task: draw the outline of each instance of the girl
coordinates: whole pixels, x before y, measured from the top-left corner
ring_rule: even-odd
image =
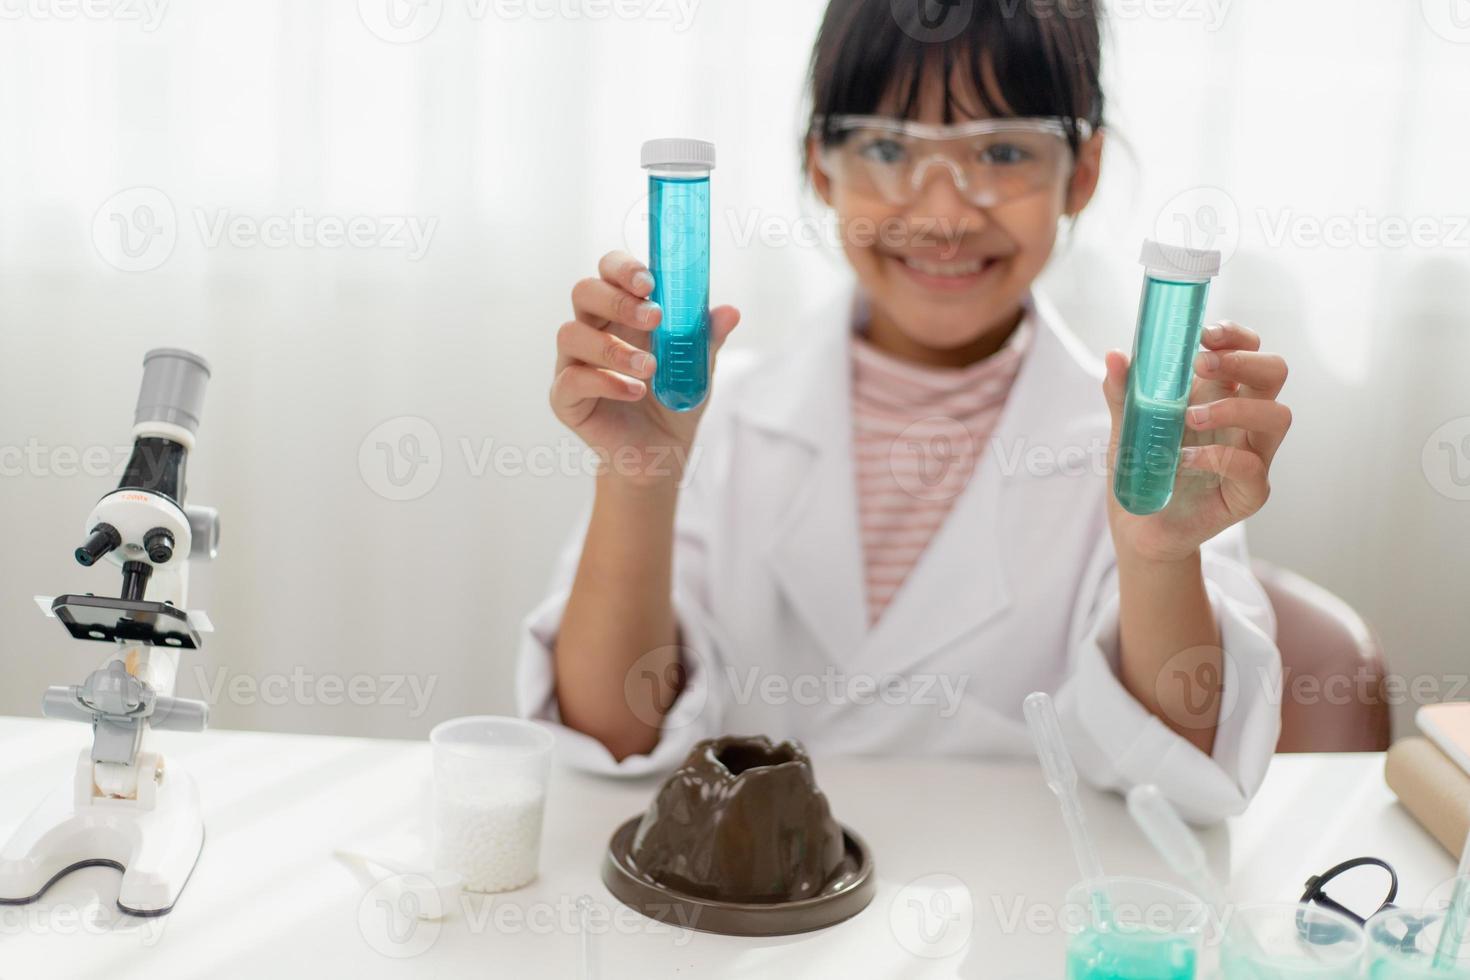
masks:
[[[976,2],[967,23],[946,29],[890,0],[831,0],[814,51],[805,166],[816,193],[836,212],[856,286],[844,301],[791,322],[791,348],[745,371],[726,363],[705,412],[670,413],[650,396],[649,332],[660,322],[650,274],[635,258],[615,252],[571,292],[576,318],[560,327],[551,402],[557,417],[611,462],[598,478],[590,522],[568,551],[552,595],[528,620],[517,682],[523,713],[564,726],[563,756],[588,769],[633,774],[676,766],[696,739],[729,732],[800,738],[813,753],[1029,754],[1021,703],[1030,690],[1052,691],[1081,771],[1103,788],[1154,782],[1190,817],[1209,820],[1242,811],[1262,779],[1279,731],[1279,664],[1272,613],[1249,569],[1240,523],[1268,499],[1268,469],[1291,421],[1278,396],[1288,372],[1249,329],[1226,321],[1207,328],[1197,361],[1178,489],[1164,511],[1142,518],[1121,510],[1109,489],[1130,359],[1117,350],[1097,364],[1031,289],[1055,246],[1059,223],[1082,212],[1097,185],[1104,138],[1098,14],[1093,0],[1044,5]],[[728,305],[710,311],[716,346],[734,331],[740,314]]]

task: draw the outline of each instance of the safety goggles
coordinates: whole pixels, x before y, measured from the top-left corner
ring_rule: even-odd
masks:
[[[995,207],[1054,184],[1069,173],[1073,159],[1067,122],[1059,118],[1008,118],[979,120],[951,126],[932,125],[884,117],[842,115],[818,120],[824,138],[818,165],[827,176],[861,194],[875,196],[896,207],[914,203],[933,172],[947,171],[959,192],[978,207]],[[1089,138],[1093,129],[1084,121],[1076,122],[1081,139]]]

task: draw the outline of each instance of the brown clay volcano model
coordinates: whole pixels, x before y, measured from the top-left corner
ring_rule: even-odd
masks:
[[[613,836],[602,877],[619,900],[654,918],[708,931],[745,935],[777,935],[817,929],[844,920],[868,905],[875,886],[870,855],[861,840],[838,824],[815,780],[809,758],[799,744],[788,740],[775,745],[766,737],[726,737],[699,742],[679,769],[663,785],[645,815],[626,822]]]

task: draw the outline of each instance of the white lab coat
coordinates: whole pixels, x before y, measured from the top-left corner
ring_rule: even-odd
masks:
[[[685,688],[665,720],[661,741],[650,754],[616,762],[600,742],[558,725],[560,758],[581,769],[628,776],[674,768],[697,739],[730,733],[800,739],[813,754],[1031,755],[1021,702],[1031,690],[1052,691],[1079,771],[1096,786],[1117,789],[1153,782],[1192,820],[1207,821],[1242,812],[1262,781],[1279,733],[1280,662],[1269,601],[1249,570],[1243,529],[1234,527],[1203,547],[1204,574],[1226,651],[1225,698],[1212,757],[1174,733],[1130,696],[1116,675],[1118,593],[1114,551],[1106,520],[1108,414],[1100,389],[1102,367],[1039,298],[1029,308],[1034,338],[991,439],[969,483],[876,626],[867,626],[852,447],[850,389],[851,299],[845,298],[791,324],[785,349],[754,366],[723,356],[677,512],[673,600],[688,672]],[[549,596],[526,621],[516,676],[522,715],[557,723],[551,653],[583,538],[579,529],[563,556]]]

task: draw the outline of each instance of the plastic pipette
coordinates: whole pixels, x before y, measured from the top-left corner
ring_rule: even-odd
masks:
[[[1101,931],[1111,925],[1111,904],[1103,876],[1102,866],[1089,834],[1078,790],[1078,776],[1062,735],[1060,724],[1050,696],[1043,692],[1034,692],[1024,700],[1023,710],[1048,786],[1058,799],[1064,822],[1069,835],[1082,879],[1091,899],[1093,924]]]
[[[580,980],[596,980],[596,968],[594,960],[593,939],[590,927],[590,915],[594,900],[588,895],[584,894],[577,899],[576,904],[580,935],[580,961],[579,976]]]
[[[1134,787],[1127,796],[1127,804],[1131,816],[1172,871],[1188,881],[1197,894],[1218,914],[1227,902],[1225,891],[1209,869],[1205,852],[1195,835],[1155,785],[1149,784]]]
[[[1164,859],[1174,873],[1185,879],[1208,906],[1222,935],[1225,928],[1225,914],[1229,900],[1223,887],[1210,870],[1204,850],[1196,836],[1155,785],[1147,784],[1134,787],[1126,797],[1130,814],[1155,849]],[[1242,918],[1238,936],[1250,956],[1257,957],[1264,955],[1248,924]]]
[[[1470,920],[1470,834],[1467,834],[1458,868],[1454,893],[1445,915],[1444,924],[1433,962],[1434,969],[1441,969],[1450,966],[1458,956],[1465,937],[1467,924]]]

